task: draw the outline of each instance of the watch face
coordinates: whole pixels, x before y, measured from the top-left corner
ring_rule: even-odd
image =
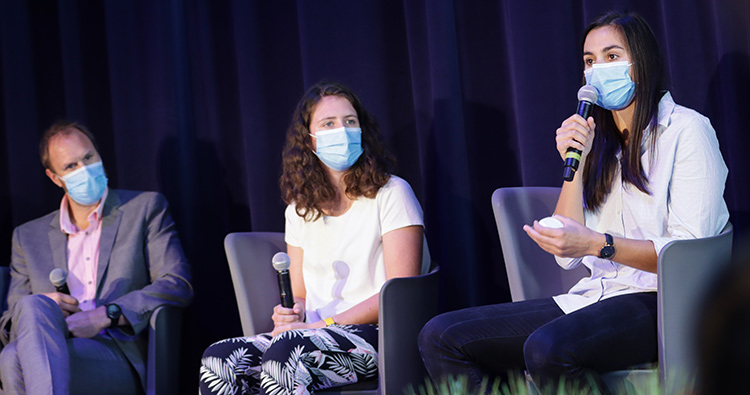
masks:
[[[107,316],[112,319],[116,319],[119,318],[122,312],[119,306],[115,304],[110,304],[106,306],[106,308]]]
[[[600,251],[600,257],[604,259],[608,259],[612,257],[614,255],[615,251],[614,246],[610,245],[605,245],[607,246],[602,247]]]

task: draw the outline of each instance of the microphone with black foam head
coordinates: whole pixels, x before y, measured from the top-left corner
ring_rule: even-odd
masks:
[[[591,113],[594,104],[598,98],[598,91],[593,85],[585,85],[578,90],[578,101],[577,114],[587,120]],[[581,157],[581,151],[571,147],[567,149],[563,173],[563,179],[566,181],[572,181],[580,163]]]
[[[280,293],[281,305],[286,308],[293,308],[294,302],[289,271],[290,263],[290,258],[285,252],[277,252],[272,259],[272,264],[277,273],[277,277]]]
[[[63,293],[69,295],[70,295],[70,291],[67,284],[67,272],[59,268],[55,268],[50,272],[49,277],[50,282],[55,286],[57,292]]]

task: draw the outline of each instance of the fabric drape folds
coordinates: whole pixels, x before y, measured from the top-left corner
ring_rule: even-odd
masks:
[[[562,163],[555,148],[554,131],[575,109],[575,95],[582,79],[581,36],[587,23],[610,8],[638,11],[651,24],[666,56],[674,101],[710,117],[730,171],[725,195],[739,240],[750,228],[750,157],[745,152],[750,122],[750,3],[744,1],[657,0],[650,2],[619,0],[462,1],[458,0],[346,1],[185,1],[179,0],[91,1],[0,1],[0,244],[0,256],[9,256],[11,228],[55,209],[62,194],[44,175],[37,156],[38,137],[54,120],[65,118],[84,122],[95,134],[112,187],[159,191],[167,195],[194,273],[196,300],[185,316],[185,374],[192,375],[201,351],[214,340],[239,335],[239,323],[222,244],[225,234],[235,231],[283,231],[284,217],[278,186],[283,140],[294,106],[306,87],[326,77],[351,86],[379,121],[388,143],[400,162],[397,174],[409,182],[423,205],[431,255],[441,266],[443,286],[440,304],[443,310],[510,299],[490,203],[492,191],[503,186],[561,185]],[[207,326],[197,323],[221,321],[226,324]]]

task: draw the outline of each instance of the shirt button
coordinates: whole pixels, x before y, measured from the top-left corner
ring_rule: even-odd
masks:
[[[90,261],[90,257],[86,257],[87,262],[89,259]]]
[[[92,281],[88,281],[88,284],[91,285],[92,283]]]
[[[88,236],[89,234],[89,232],[85,232],[85,235]]]

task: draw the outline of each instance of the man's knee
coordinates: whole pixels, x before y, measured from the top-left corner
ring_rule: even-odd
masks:
[[[32,331],[37,329],[41,326],[49,328],[57,328],[67,336],[67,328],[62,311],[55,301],[46,296],[39,294],[33,294],[21,297],[16,303],[14,312],[11,320],[12,324],[11,341],[16,339],[19,331]]]
[[[55,301],[45,295],[39,294],[32,294],[30,295],[26,295],[20,298],[16,303],[15,310],[17,314],[24,314],[29,311],[39,312],[42,311],[53,311],[60,310]]]

